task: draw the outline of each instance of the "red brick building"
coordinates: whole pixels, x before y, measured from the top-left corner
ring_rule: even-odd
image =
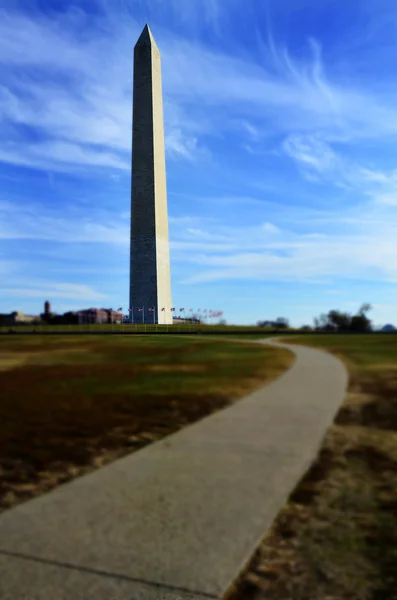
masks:
[[[111,309],[99,308],[89,308],[77,312],[78,318],[78,322],[81,324],[95,324],[116,323],[120,323],[123,316],[122,312],[115,311]]]

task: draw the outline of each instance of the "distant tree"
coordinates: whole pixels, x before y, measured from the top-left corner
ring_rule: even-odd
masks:
[[[360,332],[371,331],[372,329],[372,321],[367,317],[366,313],[370,311],[373,307],[367,303],[361,306],[357,314],[352,317],[351,328],[352,331]]]
[[[324,313],[314,319],[314,328],[317,330],[334,330],[335,328],[334,324],[330,323],[329,319],[327,314]]]
[[[349,331],[351,326],[351,315],[338,310],[330,310],[327,316],[328,322],[334,326],[337,331]]]
[[[360,332],[367,331],[371,331],[371,322],[365,314],[373,307],[370,304],[366,303],[362,304],[357,314],[352,316],[348,313],[333,309],[326,314],[322,314],[314,319],[314,327],[316,330],[327,331],[336,331],[340,332],[349,331]]]
[[[221,319],[218,323],[218,325],[223,326],[227,325],[227,321],[225,319]]]
[[[278,329],[284,329],[289,328],[289,321],[288,319],[283,317],[278,317],[274,323],[274,326]]]
[[[258,327],[272,328],[281,329],[289,328],[289,320],[283,317],[279,317],[274,321],[268,320],[262,321],[258,321],[257,324]]]
[[[258,321],[257,324],[258,327],[272,327],[274,326],[272,321],[267,320],[265,321]]]
[[[303,331],[311,331],[313,328],[309,325],[303,325],[299,328]]]
[[[363,303],[360,308],[358,312],[358,315],[364,315],[368,312],[373,308],[371,304],[369,303]]]

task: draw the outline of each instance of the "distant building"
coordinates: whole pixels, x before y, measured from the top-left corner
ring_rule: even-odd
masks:
[[[57,325],[84,324],[95,324],[118,323],[122,322],[123,314],[119,311],[115,311],[110,308],[91,308],[78,311],[69,311],[63,314],[59,314],[52,312],[50,302],[47,300],[44,304],[44,312],[39,315],[27,315],[20,311],[14,311],[9,314],[0,314],[0,326],[7,326],[28,323],[37,323]]]
[[[88,309],[77,311],[78,319],[78,323],[83,324],[95,324],[116,323],[120,323],[124,315],[121,312],[110,309],[100,308],[92,308]]]
[[[200,319],[193,317],[180,317],[176,316],[174,317],[173,318],[173,324],[180,324],[184,323],[191,324],[199,324],[201,323]]]
[[[0,315],[0,323],[3,325],[9,325],[29,323],[35,322],[40,320],[40,317],[36,315],[27,315],[21,311],[14,311],[9,314],[4,314]]]
[[[44,319],[47,323],[55,325],[78,324],[79,322],[79,318],[77,312],[69,311],[61,315],[54,313],[50,313],[49,319]]]
[[[108,312],[102,309],[91,308],[85,309],[77,311],[78,319],[78,323],[83,324],[100,324],[108,322]]]
[[[44,302],[44,311],[40,316],[42,320],[46,323],[54,323],[57,318],[59,319],[59,317],[56,313],[52,313],[51,310],[51,306],[49,301]]]

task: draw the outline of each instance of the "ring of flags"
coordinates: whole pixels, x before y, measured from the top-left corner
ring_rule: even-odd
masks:
[[[196,312],[213,318],[222,316],[224,311],[216,311],[212,309],[205,309],[197,308]],[[169,308],[163,307],[160,310],[163,312],[169,310],[172,312],[176,312],[177,308],[173,307]],[[135,309],[139,312],[144,311],[145,307],[138,307]],[[155,312],[155,307],[149,307],[147,311]],[[179,312],[184,312],[188,309],[183,308],[179,308]],[[134,308],[129,308],[128,311],[129,313],[133,312]],[[195,311],[195,308],[190,308],[189,311],[191,313]],[[119,308],[118,311],[122,311],[122,308]]]
[[[208,314],[211,316],[215,317],[223,315],[223,311],[215,311],[211,309],[208,309]],[[200,308],[198,308],[196,312],[200,312],[207,313],[207,309],[203,309],[202,312]],[[150,307],[149,306],[148,311],[155,311],[155,307]],[[144,307],[141,307],[136,309],[140,312],[144,310]],[[186,308],[179,308],[179,312],[184,312]],[[175,307],[168,309],[173,312],[177,310]],[[115,309],[118,311],[123,311],[122,307]],[[133,312],[133,308],[129,308],[127,312]],[[193,312],[194,310],[195,309],[191,308],[190,307],[189,312]],[[164,307],[160,309],[163,311],[168,310]],[[113,308],[109,310],[113,311]]]

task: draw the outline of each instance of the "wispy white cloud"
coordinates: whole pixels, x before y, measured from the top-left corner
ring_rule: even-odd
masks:
[[[262,228],[265,232],[272,233],[279,233],[280,231],[280,229],[272,223],[266,222],[264,224],[263,222]]]
[[[71,9],[58,18],[38,15],[33,18],[11,11],[2,11],[0,22],[0,55],[6,72],[0,92],[0,108],[5,119],[14,125],[23,124],[38,128],[51,142],[41,142],[36,151],[42,159],[30,157],[32,150],[19,143],[18,152],[8,152],[9,161],[39,166],[49,160],[52,144],[57,143],[59,151],[52,160],[68,164],[107,165],[112,168],[126,168],[130,146],[132,70],[132,43],[140,30],[134,16],[129,10],[123,22],[116,18],[120,5],[107,3],[106,18],[90,17],[91,36],[80,36],[77,32],[87,25],[88,17],[81,9]],[[158,27],[159,41],[163,57],[163,81],[167,108],[166,135],[168,156],[191,159],[208,148],[207,134],[231,127],[238,114],[250,139],[260,141],[263,129],[291,133],[325,131],[330,138],[349,140],[397,135],[397,113],[391,93],[380,97],[357,83],[347,87],[326,72],[319,42],[310,38],[306,58],[298,60],[285,48],[265,39],[265,44],[273,54],[272,69],[259,66],[246,57],[240,58],[202,45],[195,39],[179,38]],[[211,22],[219,19],[220,2],[194,0],[188,3],[176,3],[182,20],[194,21],[196,10]],[[303,139],[290,138],[287,144],[288,151],[305,153]],[[44,70],[49,77],[26,75],[23,70],[32,67]],[[328,150],[317,140],[322,161],[333,160]],[[62,143],[74,144],[73,160],[61,160],[62,155],[70,158],[70,148]],[[157,0],[152,0],[152,10],[159,10]],[[0,159],[5,161],[7,152]]]
[[[360,172],[364,180],[368,185],[367,194],[373,198],[377,204],[388,206],[397,206],[397,170],[386,171],[366,169],[361,169]]]
[[[190,161],[196,161],[201,158],[210,158],[211,155],[208,149],[199,145],[197,137],[191,132],[187,132],[182,127],[176,128],[169,128],[168,132],[165,136],[165,142],[167,153],[170,158],[181,159],[179,158],[186,159]]]
[[[190,34],[197,34],[201,28],[211,29],[217,32],[228,23],[228,14],[225,12],[222,0],[190,0],[188,3],[180,0],[169,0],[166,4],[161,0],[136,0],[132,3],[125,0],[102,0],[102,5],[107,7],[107,11],[116,9],[125,17],[134,17],[138,10],[145,15],[145,19],[151,23],[163,22],[167,17],[172,19],[172,21],[182,27]],[[230,12],[237,0],[230,0],[228,7]]]
[[[291,135],[283,142],[283,149],[287,155],[295,161],[305,178],[315,183],[325,183],[359,192],[363,198],[367,196],[371,198],[378,204],[393,206],[397,204],[397,170],[387,170],[375,169],[364,166],[348,156],[338,153],[324,140],[320,136],[310,135]]]
[[[35,281],[30,281],[29,286],[23,287],[5,286],[1,288],[1,293],[8,296],[20,296],[30,298],[41,298],[46,297],[68,299],[74,299],[84,301],[95,301],[108,298],[107,295],[96,291],[87,285],[71,283],[52,283]]]
[[[254,125],[247,119],[243,119],[241,122],[241,126],[243,131],[247,134],[248,138],[252,141],[258,141],[263,135],[263,130],[259,128],[260,127]]]
[[[61,21],[41,15],[29,18],[18,13],[3,11],[0,21],[0,50],[3,66],[6,70],[0,90],[0,110],[5,121],[17,127],[22,124],[35,128],[43,140],[34,146],[21,143],[21,139],[8,139],[8,148],[0,156],[0,161],[44,168],[49,167],[60,170],[72,170],[77,166],[102,166],[118,169],[128,169],[131,140],[132,102],[132,41],[139,30],[132,19],[129,30],[113,29],[92,18],[90,38],[80,37],[76,34],[86,17],[82,11],[69,10]],[[167,134],[169,156],[190,158],[200,150],[195,136],[188,135],[186,126],[180,124],[180,110],[173,108],[171,126]],[[25,73],[32,66],[44,72],[39,79]],[[30,45],[32,52],[24,51]],[[8,136],[14,130],[8,129]]]
[[[129,223],[120,219],[115,215],[107,215],[101,218],[97,215],[84,215],[76,221],[75,215],[71,214],[64,210],[57,214],[50,215],[46,209],[40,209],[36,206],[22,205],[16,206],[7,201],[2,201],[0,205],[0,240],[37,240],[71,244],[82,243],[94,243],[111,244],[117,246],[127,246],[129,242]]]
[[[115,169],[130,170],[130,163],[113,153],[100,151],[93,149],[89,147],[73,143],[60,141],[49,141],[36,144],[25,144],[21,153],[20,144],[14,143],[6,143],[0,151],[0,162],[25,166],[29,166],[57,171],[68,171],[72,168],[97,167],[107,167],[110,169]]]
[[[340,166],[340,161],[336,154],[331,147],[317,136],[313,135],[306,136],[302,135],[291,135],[283,142],[283,147],[285,152],[299,163],[304,168],[316,171],[322,174],[332,175]]]
[[[189,269],[183,283],[194,284],[226,280],[281,281],[310,281],[314,283],[326,283],[338,279],[347,281],[365,279],[380,282],[391,282],[397,280],[397,227],[392,220],[387,221],[387,212],[378,212],[378,219],[374,221],[372,207],[355,207],[355,216],[351,211],[349,236],[344,235],[338,228],[329,230],[329,222],[308,221],[309,232],[297,232],[291,222],[290,229],[266,223],[261,225],[232,227],[218,224],[206,228],[207,236],[200,236],[189,230],[184,230],[181,222],[173,244],[174,259],[179,261],[182,256],[184,261],[194,265],[194,273]]]

